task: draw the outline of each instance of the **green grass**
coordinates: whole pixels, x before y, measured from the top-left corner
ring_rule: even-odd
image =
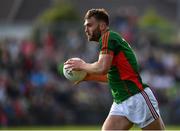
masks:
[[[36,126],[38,127],[34,126],[28,126],[30,127],[26,126],[26,127],[21,126],[19,127],[8,127],[0,128],[2,130],[100,130],[101,128],[101,126]],[[166,130],[180,130],[180,125],[178,126],[166,126]],[[140,128],[136,127],[134,127],[130,130],[140,130]]]

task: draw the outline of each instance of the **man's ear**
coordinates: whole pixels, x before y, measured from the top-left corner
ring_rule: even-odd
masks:
[[[100,22],[99,24],[100,30],[104,31],[106,28],[106,23],[104,22]]]

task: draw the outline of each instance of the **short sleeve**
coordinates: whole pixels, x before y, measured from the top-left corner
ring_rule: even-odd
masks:
[[[110,37],[110,32],[109,31],[107,32],[103,35],[101,40],[100,41],[100,54],[109,54],[113,56],[114,55],[115,47],[114,49],[115,46],[113,41]]]

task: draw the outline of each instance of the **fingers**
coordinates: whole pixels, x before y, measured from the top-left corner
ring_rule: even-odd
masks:
[[[67,69],[71,69],[71,71],[74,67],[74,64],[73,60],[70,59],[68,60],[64,63],[64,68]]]
[[[64,68],[67,69],[71,68],[73,70],[77,70],[77,71],[81,70],[81,69],[83,62],[84,61],[77,59],[79,60],[70,59],[68,60],[64,63]]]
[[[74,60],[69,59],[69,60],[64,63],[64,68],[67,69],[77,70],[78,66],[78,63]]]
[[[72,69],[73,67],[73,65],[71,64],[64,64],[64,69]]]
[[[72,59],[68,59],[64,64],[69,64],[82,61],[81,59],[76,59],[70,58]]]
[[[74,86],[79,84],[81,81],[77,81],[73,83]]]
[[[79,68],[73,63],[66,63],[68,64],[64,64],[64,69],[72,70],[76,71],[77,70],[78,72]]]
[[[68,60],[64,63],[65,65],[70,64],[74,63],[72,62],[74,61],[70,59]]]

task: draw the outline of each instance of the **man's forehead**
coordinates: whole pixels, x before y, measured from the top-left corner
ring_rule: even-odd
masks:
[[[85,19],[84,26],[85,26],[90,23],[87,19]]]
[[[84,26],[86,26],[88,24],[95,22],[95,18],[92,17],[88,19],[85,19]]]

